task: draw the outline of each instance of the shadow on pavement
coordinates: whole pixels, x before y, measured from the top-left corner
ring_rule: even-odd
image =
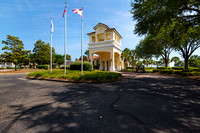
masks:
[[[40,105],[27,109],[22,105],[16,106],[12,106],[9,108],[15,108],[16,112],[18,112],[18,116],[2,132],[12,131],[21,132],[25,131],[30,132],[37,132],[41,133],[46,132],[50,133],[63,132],[76,132],[83,133],[87,132],[92,133],[122,132],[127,133],[131,132],[140,133],[146,132],[147,133],[156,133],[161,132],[166,133],[171,132],[176,133],[185,133],[200,132],[200,82],[193,80],[178,78],[140,78],[132,76],[132,77],[126,77],[121,81],[109,83],[95,84],[80,84],[66,85],[66,92],[52,92],[48,94],[54,98],[54,102]],[[14,127],[21,127],[22,128],[16,128]]]

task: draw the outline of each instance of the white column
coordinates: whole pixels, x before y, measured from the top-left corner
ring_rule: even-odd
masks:
[[[118,59],[118,63],[117,70],[120,71],[121,69],[121,55],[119,55]]]
[[[99,53],[99,58],[100,56],[99,61],[99,65],[100,63],[99,70],[102,71],[103,70],[102,63],[102,59]]]
[[[98,42],[98,38],[96,37],[98,37],[96,33],[95,34],[95,42]]]
[[[111,63],[110,70],[111,72],[115,71],[114,60],[114,51],[112,50],[110,54]]]
[[[92,70],[93,68],[93,53],[89,51],[89,58],[90,62],[92,65]]]

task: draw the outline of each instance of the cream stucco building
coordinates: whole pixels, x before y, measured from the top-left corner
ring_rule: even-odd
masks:
[[[106,25],[102,23],[98,23],[93,29],[96,31],[89,33],[88,32],[89,38],[89,61],[92,65],[93,63],[93,55],[95,54],[99,55],[100,59],[100,65],[99,69],[105,71],[117,71],[121,70],[122,67],[123,69],[123,63],[121,60],[121,50],[122,52],[121,45],[121,41],[122,37],[117,31],[115,28],[110,28]]]

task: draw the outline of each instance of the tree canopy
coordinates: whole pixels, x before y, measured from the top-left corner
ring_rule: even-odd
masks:
[[[18,39],[20,38],[19,37],[11,36],[12,35],[7,35],[7,39],[6,40],[2,40],[2,44],[7,45],[3,47],[2,50],[5,50],[3,54],[2,53],[2,58],[4,61],[5,62],[11,62],[15,64],[15,70],[17,70],[17,65],[21,65],[26,62],[29,62],[28,53],[31,51],[27,50],[24,50],[24,45],[22,41]]]
[[[71,55],[67,54],[66,55],[66,60],[71,61]],[[64,56],[63,57],[64,59]]]
[[[135,31],[138,35],[153,34],[155,34],[160,31],[160,29],[164,26],[166,26],[172,24],[173,20],[179,21],[183,21],[184,20],[194,25],[199,25],[200,21],[200,10],[199,8],[200,4],[199,0],[133,0],[135,1],[131,4],[132,8],[131,12],[133,15],[133,19],[137,21]]]
[[[171,62],[174,62],[175,66],[177,62],[180,61],[180,58],[176,56],[175,56],[171,58]]]
[[[200,67],[200,56],[196,55],[192,55],[194,56],[191,56],[188,62],[189,66],[192,67]]]
[[[61,64],[64,64],[64,60],[63,55],[57,54],[56,53],[54,57],[55,59],[55,63],[60,67]]]
[[[49,64],[50,62],[50,47],[49,43],[47,43],[43,42],[45,41],[39,40],[34,44],[34,49],[33,49],[35,61],[39,64],[41,65],[44,64]],[[52,48],[52,57],[54,61],[55,50],[56,49]]]
[[[169,61],[169,57],[166,56],[173,48],[181,54],[184,59],[185,69],[188,69],[188,60],[195,50],[197,50],[200,46],[200,10],[199,8],[200,4],[199,0],[169,0],[162,1],[160,0],[135,0],[132,4],[132,9],[133,19],[137,21],[135,29],[135,33],[139,35],[148,35],[138,47],[141,53],[150,54],[154,51],[154,54],[159,52],[166,53],[164,57],[161,55],[162,57],[166,59],[165,62]],[[159,50],[161,45],[162,51]],[[146,45],[150,45],[147,47],[143,47]],[[148,48],[150,49],[144,49]]]

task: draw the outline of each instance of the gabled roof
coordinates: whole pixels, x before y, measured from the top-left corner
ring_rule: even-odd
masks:
[[[99,26],[102,26],[106,28],[107,29],[108,29],[110,28],[106,25],[100,22],[92,29],[96,30]]]
[[[87,35],[96,33],[94,32],[89,32],[91,33],[87,33]]]
[[[99,26],[103,26],[107,29],[104,31],[108,31],[112,30],[115,31],[122,39],[122,37],[119,33],[115,28],[110,28],[106,25],[100,22],[92,29],[96,30]],[[95,31],[93,32],[87,33],[87,35],[93,34],[97,33]]]
[[[110,28],[105,31],[114,30],[122,39],[122,37],[119,33],[115,28]]]

